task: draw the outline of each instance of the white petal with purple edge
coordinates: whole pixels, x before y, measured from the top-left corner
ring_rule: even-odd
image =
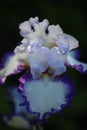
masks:
[[[32,112],[40,113],[40,119],[43,119],[44,114],[49,112],[50,114],[52,111],[52,109],[54,109],[58,111],[60,111],[61,110],[63,105],[67,106],[68,102],[69,102],[68,95],[70,96],[70,101],[72,96],[71,91],[73,91],[72,87],[71,87],[69,83],[68,85],[68,82],[60,80],[57,81],[57,80],[54,81],[49,78],[50,77],[46,75],[45,77],[44,75],[44,78],[38,80],[26,81],[23,88],[24,88],[23,94],[27,97],[27,101],[29,102],[31,112]],[[71,83],[72,85],[72,82]]]
[[[87,73],[87,64],[79,61],[72,56],[68,54],[67,59],[66,65],[76,69],[77,70],[82,73]]]

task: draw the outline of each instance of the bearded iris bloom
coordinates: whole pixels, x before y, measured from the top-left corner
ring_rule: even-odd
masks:
[[[31,129],[34,124],[36,124],[40,122],[42,123],[52,114],[56,112],[60,112],[61,111],[63,107],[69,106],[73,97],[75,89],[74,84],[74,83],[69,77],[65,75],[66,70],[67,72],[67,67],[74,68],[80,72],[82,73],[86,73],[87,71],[87,64],[81,62],[76,59],[78,58],[76,58],[78,54],[76,50],[76,49],[79,45],[77,39],[76,39],[72,36],[68,34],[65,34],[59,25],[49,25],[49,21],[46,19],[41,22],[40,23],[38,17],[34,17],[36,18],[31,18],[27,21],[24,22],[19,25],[20,33],[23,38],[23,39],[15,48],[13,53],[8,56],[7,60],[5,59],[4,67],[0,70],[0,83],[3,84],[6,80],[7,77],[15,74],[15,75],[23,71],[25,73],[18,79],[20,84],[18,87],[11,87],[14,89],[9,90],[9,94],[10,94],[12,98],[12,102],[14,103],[14,113],[9,120],[8,116],[4,118],[8,125],[10,125],[17,128],[29,128]],[[23,126],[20,125],[23,124]]]

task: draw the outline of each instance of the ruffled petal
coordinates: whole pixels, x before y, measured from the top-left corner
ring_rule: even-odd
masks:
[[[41,22],[39,22],[39,18],[37,17],[33,18],[31,18],[27,21],[24,22],[19,25],[20,32],[23,37],[28,37],[26,36],[31,34],[29,33],[36,35],[36,34],[39,35],[45,35],[45,32],[47,27],[49,23],[47,19],[46,19]]]
[[[87,73],[87,64],[79,61],[75,58],[75,56],[70,55],[72,54],[68,54],[67,59],[66,65],[72,68],[74,68],[78,71],[82,73]]]
[[[38,118],[43,121],[43,119],[47,116],[45,115],[49,115],[53,113],[54,113],[54,109],[55,111],[59,111],[64,107],[70,105],[70,103],[72,99],[74,92],[74,84],[72,80],[65,76],[61,77],[56,77],[55,79],[51,80],[48,75],[44,75],[43,77],[37,80],[33,80],[27,81],[29,80],[25,79],[25,81],[24,85],[22,81],[22,86],[20,87],[23,87],[22,91],[19,87],[20,93],[24,98],[25,95],[25,101],[27,101],[25,105],[28,112],[29,113],[37,113],[37,115],[39,114]],[[23,77],[24,78],[27,78],[25,77],[27,76]]]
[[[49,25],[48,29],[49,33],[49,37],[51,38],[57,36],[58,36],[58,35],[63,33],[63,31],[59,25]]]
[[[60,26],[58,25],[53,25],[47,26],[49,25],[49,21],[46,19],[45,19],[41,22],[39,22],[39,18],[37,17],[33,18],[28,19],[30,20],[24,22],[19,25],[21,35],[25,38],[23,39],[26,39],[29,43],[29,44],[34,41],[39,38],[40,40],[39,44],[41,44],[45,47],[51,48],[52,46],[56,46],[55,42],[55,38],[57,38],[59,34],[63,33],[63,32]],[[48,31],[48,32],[45,31],[49,30]]]
[[[24,69],[24,64],[18,60],[17,55],[10,55],[6,60],[4,66],[0,71],[0,82],[1,84],[4,83],[7,76],[19,73],[20,72]]]

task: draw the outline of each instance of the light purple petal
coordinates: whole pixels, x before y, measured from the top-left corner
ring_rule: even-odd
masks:
[[[29,49],[28,47],[29,55],[27,59],[28,62],[30,66],[31,70],[31,74],[32,74],[34,79],[38,78],[42,73],[43,72],[47,69],[48,66],[47,61],[48,52],[48,48],[36,46],[34,47],[35,46],[32,47],[31,45]]]
[[[55,48],[50,49],[48,59],[48,64],[50,68],[49,71],[50,74],[51,72],[54,76],[59,75],[65,72],[66,70],[66,68],[64,64],[66,60],[66,55],[62,55],[59,51],[57,47],[53,47]]]

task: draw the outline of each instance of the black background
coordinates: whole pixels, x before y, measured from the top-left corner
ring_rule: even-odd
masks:
[[[75,37],[79,40],[79,49],[81,53],[81,60],[85,62],[87,62],[87,16],[86,9],[87,7],[86,0],[72,0],[74,1],[66,0],[35,0],[37,1],[31,0],[8,0],[4,1],[4,0],[0,2],[0,59],[2,58],[5,53],[9,51],[13,51],[13,50],[17,44],[22,38],[19,33],[19,31],[18,27],[20,23],[32,17],[38,16],[41,22],[44,18],[45,18],[49,20],[50,24],[59,24],[62,28],[65,33],[69,33]],[[63,114],[60,116],[54,116],[50,119],[49,119],[45,129],[49,130],[53,129],[58,130],[81,130],[86,129],[87,107],[87,85],[86,78],[87,80],[87,75],[82,75],[74,70],[71,70],[67,71],[68,75],[73,78],[73,79],[76,83],[76,94],[74,99],[70,108],[64,109]],[[8,106],[6,110],[6,102],[4,98],[4,92],[1,87],[0,90],[0,113],[7,112]],[[4,125],[0,119],[0,129],[7,129],[8,128],[12,130],[12,128]]]

